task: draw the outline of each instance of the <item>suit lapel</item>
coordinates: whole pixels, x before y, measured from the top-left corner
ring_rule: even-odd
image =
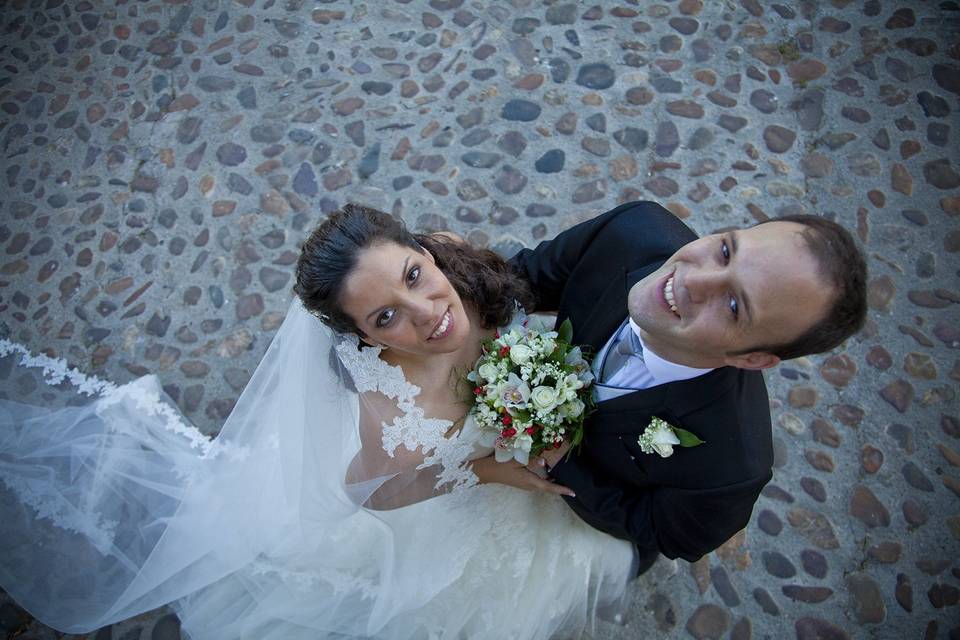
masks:
[[[654,414],[677,426],[683,421],[683,417],[711,403],[732,389],[740,372],[730,367],[724,367],[695,378],[665,384],[633,392],[598,404],[590,430],[598,433],[621,434],[642,432]]]
[[[618,277],[612,278],[605,290],[597,297],[586,295],[580,296],[570,304],[566,314],[561,313],[557,323],[562,322],[564,316],[570,317],[574,331],[574,344],[591,346],[593,355],[598,354],[606,342],[626,316],[626,295],[624,288],[626,273],[622,271]],[[577,312],[582,308],[584,312]]]
[[[599,297],[582,294],[569,304],[565,314],[561,312],[558,323],[566,317],[570,317],[574,327],[574,341],[579,344],[592,346],[594,354],[598,354],[606,342],[627,316],[627,300],[629,289],[637,282],[657,269],[662,263],[656,262],[631,271],[623,269],[617,277],[612,279]],[[584,309],[584,313],[578,313],[578,309]]]

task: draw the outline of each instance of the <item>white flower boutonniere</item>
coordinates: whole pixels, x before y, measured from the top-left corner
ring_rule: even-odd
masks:
[[[675,427],[658,417],[653,417],[643,433],[638,439],[638,443],[642,451],[647,454],[656,453],[664,458],[669,457],[673,454],[673,446],[678,445],[684,447],[695,447],[705,442],[691,432]]]

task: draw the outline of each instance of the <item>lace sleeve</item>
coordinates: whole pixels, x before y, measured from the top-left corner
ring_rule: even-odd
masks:
[[[340,361],[349,374],[360,397],[359,441],[360,448],[349,465],[345,480],[350,494],[357,503],[375,509],[392,509],[471,486],[477,483],[477,478],[467,463],[475,452],[474,442],[456,432],[450,435],[453,425],[452,421],[427,417],[415,401],[420,388],[406,380],[400,367],[390,365],[379,358],[380,347],[360,347],[357,336],[343,336],[336,349]]]

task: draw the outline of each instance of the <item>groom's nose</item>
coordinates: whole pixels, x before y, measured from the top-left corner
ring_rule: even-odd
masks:
[[[692,303],[702,303],[707,301],[715,295],[727,288],[726,275],[720,271],[709,269],[702,269],[687,273],[683,283],[688,297]]]

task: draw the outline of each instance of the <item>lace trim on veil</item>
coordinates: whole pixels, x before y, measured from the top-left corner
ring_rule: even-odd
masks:
[[[422,463],[416,467],[419,471],[439,464],[436,489],[449,484],[454,491],[478,484],[478,478],[466,463],[474,449],[473,443],[457,437],[445,437],[453,423],[448,420],[426,417],[422,409],[416,405],[415,398],[421,391],[419,387],[407,381],[401,368],[380,359],[381,347],[371,346],[360,347],[359,338],[353,334],[343,334],[335,348],[339,358],[351,376],[358,392],[377,392],[397,401],[397,406],[403,412],[390,423],[382,422],[382,447],[390,457],[395,457],[396,450],[402,445],[411,452],[421,446],[426,455]]]
[[[157,392],[141,382],[142,378],[123,385],[118,385],[91,375],[84,374],[64,360],[40,354],[35,355],[21,345],[2,338],[0,342],[0,357],[20,355],[19,367],[43,369],[43,381],[52,387],[67,382],[76,388],[77,393],[87,396],[100,396],[101,403],[98,407],[98,413],[110,406],[122,402],[125,397],[134,401],[138,409],[161,419],[165,428],[186,438],[192,447],[199,450],[204,458],[217,456],[224,449],[192,425],[185,423],[177,411],[162,400]]]
[[[212,459],[224,453],[229,459],[242,460],[249,454],[247,448],[211,439],[193,425],[184,421],[176,409],[162,399],[152,376],[146,376],[122,385],[85,374],[62,359],[31,353],[25,346],[0,338],[0,357],[19,357],[17,366],[42,369],[41,380],[48,385],[55,386],[67,383],[73,386],[76,394],[91,397],[99,397],[93,409],[109,432],[127,431],[136,438],[138,427],[136,421],[126,420],[121,424],[110,416],[108,411],[112,406],[127,403],[142,415],[156,418],[162,429],[184,439],[190,448],[198,451],[197,459]],[[59,528],[85,535],[99,551],[106,554],[113,543],[118,522],[104,518],[98,511],[81,509],[64,499],[53,483],[31,482],[16,473],[6,473],[0,466],[0,480],[17,495],[22,503],[34,509],[39,517],[47,519]],[[175,465],[171,470],[189,484],[192,478],[193,468],[180,468]]]

